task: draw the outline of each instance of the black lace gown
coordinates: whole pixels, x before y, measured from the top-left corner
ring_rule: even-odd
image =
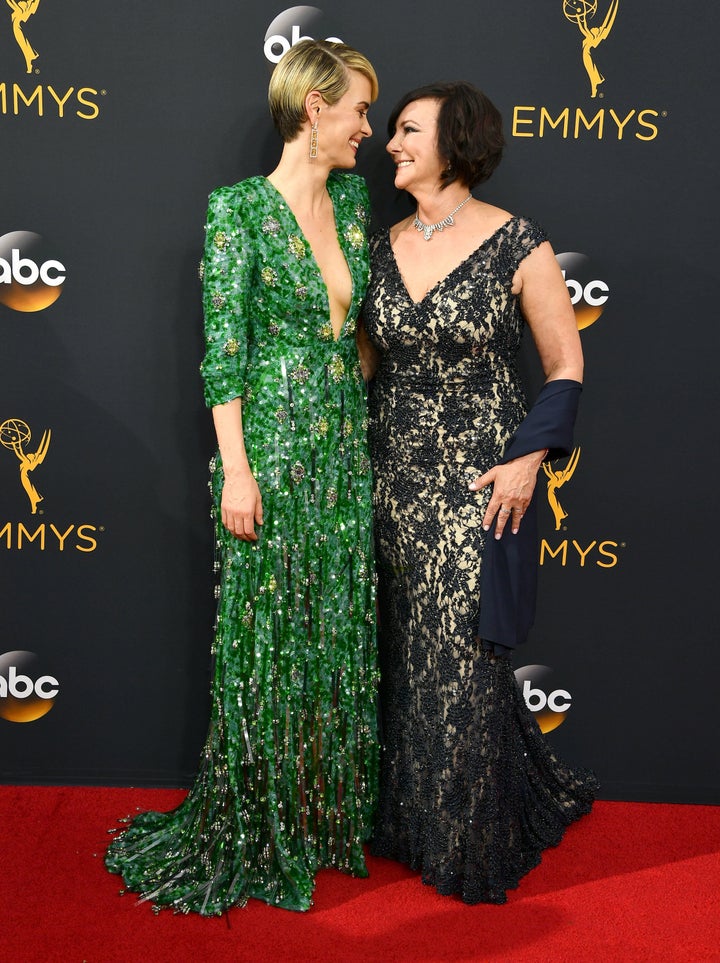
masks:
[[[481,602],[479,584],[485,537],[481,522],[491,492],[470,493],[468,483],[496,464],[525,414],[525,400],[515,365],[524,323],[510,285],[521,260],[546,238],[538,226],[524,218],[511,219],[417,303],[412,302],[399,273],[386,231],[375,236],[372,245],[372,276],[364,311],[365,328],[382,357],[371,395],[370,439],[374,473],[375,532],[379,588],[383,763],[373,853],[407,863],[442,894],[458,894],[466,903],[502,903],[524,874],[539,863],[543,849],[559,842],[567,825],[590,809],[598,786],[592,772],[568,767],[553,754],[524,702],[508,658],[496,657],[476,636]]]

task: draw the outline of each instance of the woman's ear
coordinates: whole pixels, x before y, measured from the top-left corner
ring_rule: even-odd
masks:
[[[321,108],[324,102],[322,96],[318,90],[311,90],[305,98],[305,114],[311,124],[316,122]]]

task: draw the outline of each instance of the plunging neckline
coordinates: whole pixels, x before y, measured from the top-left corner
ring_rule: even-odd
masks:
[[[390,238],[390,230],[386,229],[385,238],[390,251],[393,266],[405,293],[408,299],[414,307],[420,306],[442,285],[472,259],[502,232],[506,230],[510,224],[517,220],[517,215],[513,215],[486,238],[472,251],[456,265],[452,268],[430,288],[426,291],[422,298],[416,301],[410,293],[399,267]]]
[[[336,235],[340,251],[345,262],[351,279],[351,296],[348,309],[336,336],[333,328],[333,340],[335,344],[339,343],[351,314],[355,300],[356,288],[355,279],[342,242],[342,237],[338,224],[338,218],[335,200],[330,185],[330,178],[326,184],[332,207]],[[320,278],[320,282],[325,292],[325,297],[327,308],[328,320],[332,329],[332,322],[330,316],[330,303],[329,290],[310,242],[305,235],[288,201],[279,189],[265,176],[264,181],[283,203],[293,221],[302,240],[306,244],[313,262]]]

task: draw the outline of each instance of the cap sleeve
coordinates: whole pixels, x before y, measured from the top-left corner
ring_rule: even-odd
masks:
[[[542,227],[532,219],[524,217],[515,217],[513,221],[509,239],[510,249],[513,255],[514,269],[516,270],[524,258],[543,242],[548,240],[548,236]]]

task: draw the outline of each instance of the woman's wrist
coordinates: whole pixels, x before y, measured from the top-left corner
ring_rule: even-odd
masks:
[[[547,455],[549,450],[546,448],[530,452],[525,456],[536,472],[540,467]]]
[[[242,480],[252,474],[249,462],[245,461],[227,463],[223,458],[223,471],[226,481]]]

